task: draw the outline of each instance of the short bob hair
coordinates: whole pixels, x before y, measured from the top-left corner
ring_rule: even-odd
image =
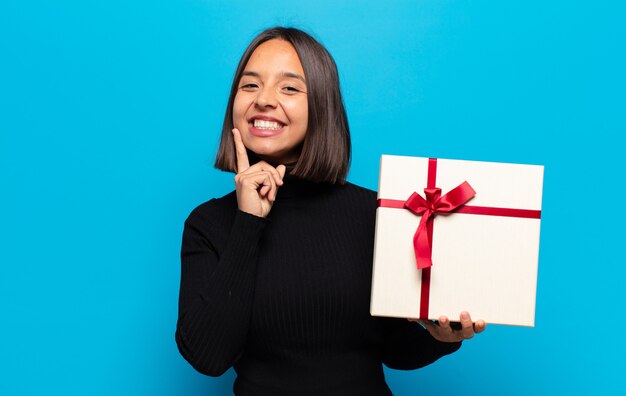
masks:
[[[221,138],[214,166],[224,171],[236,172],[236,153],[232,134],[233,124],[233,103],[244,68],[255,49],[264,42],[274,39],[284,40],[292,44],[296,51],[303,68],[307,85],[308,119],[307,129],[298,160],[290,173],[298,177],[316,182],[344,183],[350,166],[351,145],[349,127],[340,89],[337,67],[332,57],[324,47],[308,34],[295,28],[273,27],[262,32],[252,40],[240,59],[232,84],[224,119]],[[259,159],[248,149],[251,163]]]

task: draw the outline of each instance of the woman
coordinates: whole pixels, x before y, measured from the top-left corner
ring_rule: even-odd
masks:
[[[385,382],[382,364],[399,369],[416,369],[460,348],[460,342],[485,328],[481,320],[474,327],[468,313],[461,314],[462,329],[454,331],[444,316],[438,322],[420,321],[422,325],[402,319],[370,317],[369,304],[376,204],[376,193],[345,181],[350,159],[350,135],[341,96],[336,65],[328,52],[309,35],[296,29],[279,27],[266,30],[253,39],[240,60],[230,94],[215,167],[235,173],[236,191],[198,206],[187,219],[183,236],[181,284],[176,342],[182,355],[197,371],[217,377],[233,366],[238,375],[233,388],[236,395],[391,395]]]

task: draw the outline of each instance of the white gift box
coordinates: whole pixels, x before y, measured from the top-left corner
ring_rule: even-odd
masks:
[[[534,326],[543,176],[543,166],[383,155],[381,159],[377,210],[370,314],[377,316],[438,319],[442,314],[457,322],[461,311],[469,311],[473,320],[484,319],[487,323],[526,326]],[[450,214],[435,214],[432,221],[432,268],[417,269],[413,238],[422,217],[401,205],[415,192],[423,196],[425,187],[439,187],[444,195],[466,180],[476,192],[474,197]]]

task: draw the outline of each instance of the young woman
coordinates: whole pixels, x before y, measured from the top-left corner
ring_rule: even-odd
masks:
[[[236,395],[391,395],[384,379],[382,364],[399,369],[416,369],[460,348],[460,342],[485,329],[483,320],[474,324],[467,313],[461,313],[462,329],[453,330],[447,318],[416,323],[403,319],[371,317],[369,306],[377,193],[345,181],[350,161],[350,135],[339,86],[337,68],[330,54],[309,35],[297,29],[276,27],[262,32],[249,45],[238,64],[229,99],[215,167],[235,173],[235,192],[207,202],[194,209],[185,223],[182,248],[182,272],[176,340],[181,354],[198,372],[217,377],[233,366],[238,375],[233,388]]]

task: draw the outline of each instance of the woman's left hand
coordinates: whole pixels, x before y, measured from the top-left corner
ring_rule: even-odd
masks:
[[[484,320],[479,320],[474,324],[471,319],[469,313],[464,311],[460,315],[461,328],[457,330],[451,327],[448,317],[442,316],[439,318],[438,323],[425,319],[410,319],[408,320],[419,322],[436,340],[443,342],[459,342],[463,340],[472,338],[476,334],[480,333],[485,330],[486,324]]]

